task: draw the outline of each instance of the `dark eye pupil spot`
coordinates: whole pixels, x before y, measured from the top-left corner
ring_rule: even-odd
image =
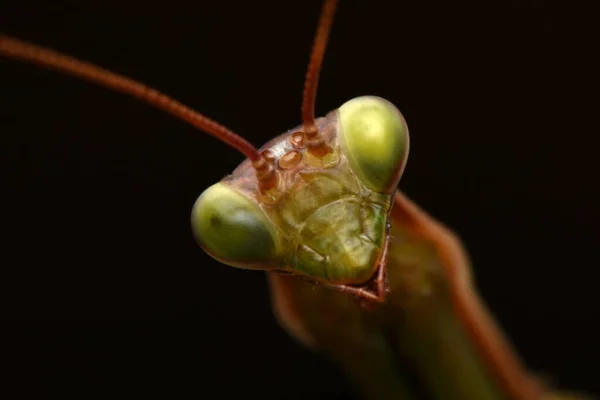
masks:
[[[223,220],[219,217],[221,216],[214,215],[210,217],[210,225],[214,227],[218,227],[222,225],[223,224]]]

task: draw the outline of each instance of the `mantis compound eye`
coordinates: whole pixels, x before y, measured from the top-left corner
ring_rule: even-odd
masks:
[[[217,183],[205,190],[196,201],[193,207],[191,218],[193,233],[200,246],[210,255],[219,261],[231,266],[247,269],[266,269],[275,255],[277,247],[277,232],[273,224],[263,211],[253,200],[232,188],[222,183]]]
[[[407,125],[400,111],[392,104],[386,100],[373,96],[365,96],[353,99],[343,104],[339,109],[342,148],[353,171],[369,189],[379,193],[392,193],[395,189],[406,164],[409,147],[409,138]]]

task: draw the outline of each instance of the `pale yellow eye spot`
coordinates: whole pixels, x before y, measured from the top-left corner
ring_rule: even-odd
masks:
[[[269,264],[277,251],[277,229],[255,201],[223,183],[217,183],[204,191],[197,200],[193,208],[191,218],[192,227],[196,240],[205,251],[218,260],[226,264],[243,268],[251,268],[255,265]]]
[[[391,193],[397,185],[407,159],[409,144],[408,130],[402,114],[390,103],[382,98],[371,96],[365,96],[348,101],[339,108],[341,139],[343,149],[353,171],[365,185],[375,192],[384,193]]]

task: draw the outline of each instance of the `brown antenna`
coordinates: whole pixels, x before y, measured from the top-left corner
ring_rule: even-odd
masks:
[[[315,121],[315,109],[316,95],[319,77],[332,25],[338,0],[326,0],[323,7],[312,50],[310,61],[307,69],[304,87],[302,109],[302,116],[303,128],[306,138],[307,146],[313,155],[320,156],[327,154],[329,150],[323,139],[319,134],[318,128]]]
[[[182,120],[219,139],[242,153],[250,159],[256,171],[260,189],[269,189],[276,184],[276,176],[273,166],[267,162],[254,146],[245,139],[223,126],[164,94],[139,82],[97,66],[40,46],[1,34],[0,35],[0,54],[59,71],[137,98]]]

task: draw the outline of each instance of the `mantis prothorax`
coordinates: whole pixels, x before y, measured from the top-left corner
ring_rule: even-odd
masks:
[[[393,365],[398,359],[413,365],[433,398],[507,398],[521,400],[541,399],[554,395],[527,372],[478,298],[471,285],[467,258],[458,239],[449,231],[421,211],[396,189],[406,163],[409,149],[408,129],[402,114],[386,100],[372,96],[354,98],[322,118],[314,118],[317,83],[337,2],[328,0],[324,7],[307,73],[302,108],[302,125],[287,132],[258,149],[233,132],[157,91],[127,78],[38,46],[5,36],[0,36],[0,52],[5,55],[59,70],[136,97],[181,119],[218,138],[241,152],[248,158],[228,177],[204,191],[193,207],[192,224],[196,238],[205,251],[218,260],[236,267],[268,271],[273,293],[275,311],[285,327],[304,344],[331,354],[355,375],[373,398],[415,398]],[[438,353],[428,353],[427,344],[418,347],[421,336],[434,343],[447,332],[460,336],[456,352],[461,359],[453,370],[437,363]],[[442,321],[453,317],[459,322],[452,332]],[[413,321],[411,328],[399,326],[398,315]],[[429,293],[422,301],[415,293]],[[339,318],[342,324],[327,324]],[[440,371],[447,373],[447,379],[439,375]]]

